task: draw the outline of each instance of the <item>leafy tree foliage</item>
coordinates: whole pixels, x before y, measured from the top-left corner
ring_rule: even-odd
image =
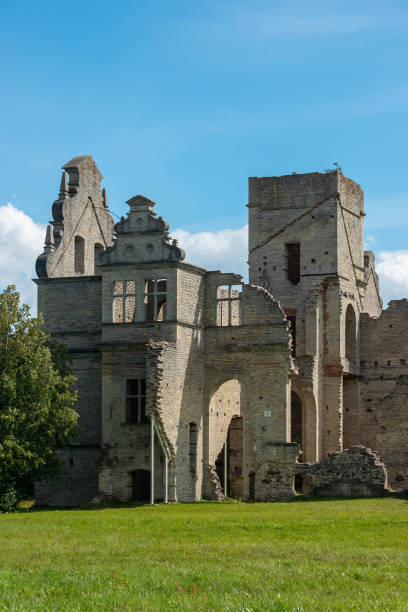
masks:
[[[5,496],[9,498],[13,489],[19,497],[32,494],[35,480],[58,474],[61,465],[55,450],[68,442],[78,417],[72,406],[77,397],[72,387],[75,380],[68,367],[68,356],[65,347],[54,341],[41,327],[41,318],[31,318],[29,306],[19,304],[19,295],[14,286],[10,286],[0,294],[0,499]]]

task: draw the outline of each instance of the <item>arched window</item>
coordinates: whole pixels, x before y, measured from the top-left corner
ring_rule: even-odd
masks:
[[[74,268],[76,273],[83,274],[85,270],[85,242],[83,238],[79,236],[75,236],[75,241],[74,266]]]
[[[353,307],[350,303],[346,308],[345,327],[345,357],[350,361],[355,361],[356,359],[357,338],[356,337],[356,319],[355,312]]]
[[[104,249],[103,245],[97,242],[94,246],[94,275],[100,275],[101,273],[98,264],[98,258],[100,254]]]

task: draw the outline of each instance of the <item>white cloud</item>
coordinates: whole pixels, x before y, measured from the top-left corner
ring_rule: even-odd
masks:
[[[392,299],[400,299],[408,296],[408,250],[399,250],[397,251],[383,251],[378,254],[376,258],[376,268],[380,278],[380,290],[384,300],[384,306]]]
[[[36,288],[31,279],[35,276],[34,267],[37,256],[41,253],[45,236],[45,226],[34,222],[30,217],[9,203],[4,206],[0,206],[0,286],[3,290],[7,285],[14,284],[21,295],[22,301],[30,305],[34,314],[36,311]]]
[[[220,270],[224,272],[232,272],[240,274],[247,280],[248,234],[248,226],[243,227],[235,230],[229,229],[221,230],[213,232],[205,232],[191,233],[181,229],[178,229],[172,232],[173,236],[179,240],[179,244],[186,252],[186,261],[193,264],[203,267],[209,270]]]
[[[35,276],[34,267],[36,258],[42,251],[45,234],[45,226],[35,222],[30,217],[10,203],[5,206],[0,206],[0,287],[4,288],[10,284],[15,284],[21,295],[23,301],[31,306],[34,314],[36,310],[36,288],[31,279]],[[191,233],[180,228],[171,233],[178,239],[181,247],[185,249],[187,262],[212,270],[219,270],[241,274],[247,282],[248,225],[237,229],[225,229],[212,232],[203,232]],[[385,306],[389,300],[408,297],[408,250],[383,251],[378,254],[376,267],[380,278],[380,287]]]

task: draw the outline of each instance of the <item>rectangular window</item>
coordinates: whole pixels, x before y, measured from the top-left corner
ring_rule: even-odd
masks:
[[[114,281],[113,286],[113,299],[112,310],[113,318],[112,316],[113,323],[131,323],[134,321],[135,313],[135,280],[122,280],[120,281]]]
[[[287,277],[289,281],[293,284],[298,284],[300,280],[300,243],[287,243],[286,246],[287,268]]]
[[[217,287],[217,307],[216,326],[236,326],[241,325],[241,305],[242,285],[226,285]]]
[[[146,406],[146,379],[128,379],[126,382],[126,423],[147,423],[148,419],[145,412]]]
[[[145,317],[145,321],[162,321],[166,320],[167,283],[167,279],[161,279],[157,280],[145,280],[145,292],[144,297]]]
[[[295,357],[296,355],[296,316],[287,316],[288,322],[289,320],[289,325],[292,337],[292,356]]]

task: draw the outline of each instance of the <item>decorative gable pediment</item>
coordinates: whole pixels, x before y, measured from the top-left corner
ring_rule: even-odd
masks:
[[[126,201],[130,208],[126,218],[124,216],[115,226],[116,239],[113,247],[104,252],[101,258],[101,265],[156,262],[171,262],[182,261],[185,257],[184,251],[178,247],[177,240],[172,240],[168,232],[169,224],[160,217],[157,217],[157,213],[153,210],[155,203],[144,196],[139,194]]]

